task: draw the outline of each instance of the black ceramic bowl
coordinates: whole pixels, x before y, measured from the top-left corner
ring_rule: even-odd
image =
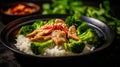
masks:
[[[38,14],[40,11],[40,6],[38,4],[31,2],[12,2],[14,3],[10,3],[2,7],[1,7],[0,11],[3,25],[4,24],[7,24],[12,21],[19,18],[31,15],[36,14]]]
[[[40,19],[47,20],[53,18],[59,18],[64,19],[68,16],[64,15],[32,15],[34,16],[30,16],[22,18],[16,20],[11,22],[4,27],[0,33],[0,40],[3,45],[7,48],[14,52],[15,56],[19,63],[20,62],[22,64],[27,66],[28,65],[53,65],[53,66],[57,64],[59,65],[59,66],[63,64],[64,65],[74,65],[79,64],[77,65],[85,64],[89,62],[93,62],[88,60],[91,59],[95,59],[95,57],[94,55],[100,54],[98,53],[101,52],[109,46],[110,46],[113,41],[114,41],[115,35],[114,33],[107,25],[100,21],[96,19],[89,17],[83,16],[82,15],[80,19],[82,19],[88,23],[90,25],[95,28],[99,35],[100,36],[104,39],[103,40],[102,42],[95,50],[88,53],[81,54],[77,54],[69,56],[59,56],[55,57],[43,56],[38,56],[26,54],[16,49],[14,45],[15,41],[15,35],[19,28],[24,25],[33,23],[35,20]]]

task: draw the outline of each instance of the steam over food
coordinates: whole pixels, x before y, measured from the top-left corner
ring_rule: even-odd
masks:
[[[37,55],[54,56],[60,56],[71,55],[76,54],[89,52],[94,50],[97,45],[99,41],[99,38],[94,28],[93,28],[85,22],[83,22],[79,19],[81,18],[77,18],[74,16],[68,16],[65,20],[58,18],[51,19],[49,20],[36,20],[33,24],[29,25],[22,26],[19,31],[17,35],[15,36],[17,37],[15,46],[21,51],[25,52],[26,54]]]

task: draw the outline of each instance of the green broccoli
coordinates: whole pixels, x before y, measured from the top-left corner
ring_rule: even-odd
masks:
[[[42,42],[32,42],[31,44],[31,48],[32,52],[36,54],[36,55],[41,54],[45,47],[47,47],[51,45],[53,41],[54,40],[49,40],[45,42],[40,43]]]
[[[87,30],[88,29],[92,27],[85,22],[82,22],[80,26],[78,26],[77,30],[79,33],[80,34],[81,34]]]
[[[51,24],[55,23],[55,19],[50,19],[46,22]]]
[[[37,28],[39,28],[48,22],[42,20],[38,20],[36,21],[31,25],[36,29]]]
[[[80,35],[78,35],[79,38],[83,41],[85,41],[83,42],[91,45],[95,45],[93,46],[97,45],[97,44],[99,40],[99,38],[95,30],[91,28],[88,29],[83,33]]]
[[[80,40],[78,41],[72,40],[74,39],[69,39],[69,43],[67,44],[68,43],[64,43],[64,45],[65,49],[74,53],[81,53],[83,50],[85,46],[85,44],[81,41]]]
[[[77,27],[82,24],[83,20],[81,18],[80,20],[80,15],[78,14],[79,15],[75,14],[71,16],[69,16],[65,19],[65,23],[69,26],[75,25]]]
[[[18,36],[19,35],[21,34],[26,36],[28,33],[32,32],[35,28],[31,25],[24,25],[26,26],[22,26],[18,32]]]

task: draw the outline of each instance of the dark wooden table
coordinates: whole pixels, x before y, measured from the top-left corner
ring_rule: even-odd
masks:
[[[12,52],[4,47],[0,42],[0,67],[20,67],[19,63],[16,62],[18,61],[16,61],[14,56]],[[0,32],[4,26],[0,21]]]

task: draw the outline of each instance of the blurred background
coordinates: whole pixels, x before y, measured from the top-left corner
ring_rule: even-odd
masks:
[[[65,1],[65,2],[60,2],[61,0],[31,0],[0,0],[0,9],[9,4],[16,2],[32,2],[38,4],[40,7],[40,11],[37,13],[41,15],[52,14],[73,14],[77,13],[78,15],[80,12],[80,15],[84,15],[96,18],[100,20],[105,22],[107,24],[116,32],[117,36],[115,40],[111,46],[107,49],[104,52],[106,53],[102,53],[101,56],[96,56],[93,61],[94,62],[96,62],[96,64],[101,65],[110,65],[116,67],[120,66],[119,63],[120,57],[119,53],[120,49],[120,41],[119,43],[120,39],[120,7],[119,9],[120,4],[119,4],[118,0],[75,0],[75,1],[73,0],[62,0]],[[13,53],[2,46],[0,42],[0,67],[21,67],[21,66],[17,61],[14,56]],[[4,21],[2,17],[2,15],[0,12],[0,31],[6,24],[2,21]],[[69,6],[71,5],[64,6],[64,3],[67,1],[68,1],[73,5]],[[10,22],[14,20],[9,20],[7,22],[9,21]],[[101,3],[102,5],[102,6],[100,5]],[[4,19],[7,20],[7,18]],[[80,2],[77,1],[82,1]],[[79,10],[80,9],[82,10]]]
[[[1,8],[7,5],[8,4],[10,4],[16,2],[32,2],[38,4],[40,7],[40,12],[38,13],[42,14],[54,14],[58,14],[57,11],[58,10],[60,10],[62,7],[61,8],[58,6],[59,4],[57,6],[54,4],[58,2],[54,2],[58,0],[9,0],[11,1],[7,0],[1,0],[0,3],[0,8]],[[111,14],[112,12],[112,16],[113,16],[118,19],[120,19],[120,12],[119,5],[120,7],[118,0],[72,0],[69,2],[77,1],[81,1],[85,4],[83,5],[88,5],[96,7],[99,7],[100,3],[103,3],[105,1],[109,1],[109,5],[107,4],[102,7],[108,6],[110,7],[110,9],[111,13],[108,14]],[[59,14],[65,14],[64,10],[63,10],[59,12]],[[46,12],[45,10],[49,9],[53,10],[52,11],[52,12],[49,10],[47,12],[47,13]],[[65,10],[68,11],[67,9],[68,5],[67,7],[66,5]],[[72,15],[72,12],[68,12],[68,14],[71,13]],[[42,5],[45,4],[46,4],[47,3],[47,5]],[[49,2],[50,4],[49,6],[48,4]],[[62,3],[61,5],[63,5]],[[54,11],[53,9],[54,7]],[[58,9],[56,9],[57,7]],[[68,9],[70,9],[69,7]]]

